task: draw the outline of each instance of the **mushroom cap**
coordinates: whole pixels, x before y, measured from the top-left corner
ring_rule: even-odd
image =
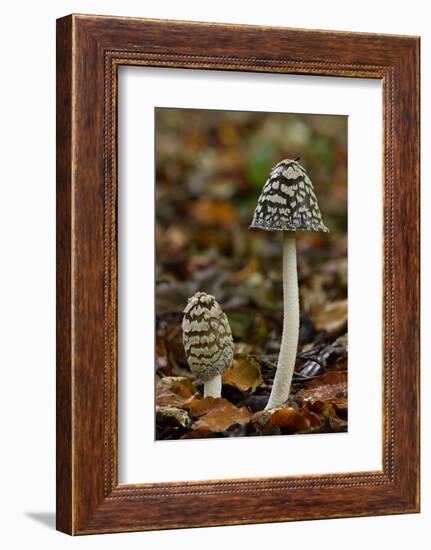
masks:
[[[272,170],[264,186],[258,201],[250,228],[257,228],[267,230],[293,231],[302,230],[321,232],[329,232],[328,228],[324,225],[311,180],[306,173],[304,168],[295,160],[285,159],[278,163]]]
[[[202,292],[197,292],[189,299],[185,310],[182,324],[184,349],[190,368],[194,375],[205,382],[215,377],[231,366],[233,359],[233,342],[231,329],[227,317],[213,296]]]

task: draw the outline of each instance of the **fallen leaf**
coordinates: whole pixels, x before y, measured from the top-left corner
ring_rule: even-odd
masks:
[[[317,388],[321,386],[334,385],[342,385],[346,386],[347,391],[347,380],[348,380],[346,371],[330,371],[318,377],[313,380],[306,383],[306,388],[309,389]]]
[[[314,341],[304,346],[298,355],[301,359],[314,361],[326,368],[337,370],[347,370],[347,334],[344,334],[336,339],[333,343],[320,345],[316,346]]]
[[[234,358],[233,365],[223,373],[222,378],[223,384],[227,384],[235,387],[241,391],[253,393],[259,385],[263,383],[259,364],[254,359],[244,356],[238,356]]]
[[[191,381],[184,377],[166,377],[161,379],[157,382],[156,393],[156,405],[161,407],[165,406],[176,407],[182,407],[194,399],[199,393],[197,389]]]
[[[319,313],[314,315],[315,326],[318,331],[323,330],[327,331],[331,336],[345,330],[348,318],[348,305],[347,300],[341,300],[339,301],[330,303],[325,305],[325,307],[319,311]]]
[[[321,424],[318,416],[312,412],[311,412],[306,409],[295,409],[292,407],[285,407],[279,409],[272,413],[269,421],[274,425],[286,429],[295,433],[300,432],[308,432],[314,429],[319,428]]]
[[[228,400],[221,398],[206,397],[202,399],[195,399],[184,406],[190,411],[191,416],[199,418],[192,425],[192,430],[208,430],[213,432],[224,431],[234,424],[245,424],[250,420],[251,414],[246,407],[238,408],[231,404]]]
[[[312,409],[320,412],[325,404],[330,404],[334,407],[336,411],[343,414],[347,414],[348,402],[347,397],[348,393],[347,382],[347,372],[343,371],[331,371],[307,383],[305,388],[301,390],[296,394],[296,398],[304,405],[308,405]]]
[[[298,371],[298,375],[299,374],[304,377],[312,377],[317,375],[322,372],[323,368],[320,364],[315,361],[311,360],[309,360],[303,365],[301,367]]]
[[[236,223],[237,217],[237,212],[231,203],[223,201],[200,200],[194,204],[191,210],[192,217],[199,222],[208,225],[216,225],[224,227],[229,227]]]

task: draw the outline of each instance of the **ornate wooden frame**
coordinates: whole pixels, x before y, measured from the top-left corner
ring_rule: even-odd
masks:
[[[419,45],[419,38],[414,37],[123,18],[71,15],[57,21],[57,529],[70,534],[79,534],[312,519],[419,512]],[[384,193],[383,416],[383,471],[202,482],[119,485],[117,479],[117,342],[116,167],[116,99],[118,65],[133,65],[338,76],[381,79],[383,84],[384,124]]]

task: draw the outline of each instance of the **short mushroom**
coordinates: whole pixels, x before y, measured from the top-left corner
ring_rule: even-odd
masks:
[[[189,300],[184,312],[182,326],[184,347],[189,366],[194,375],[204,381],[204,397],[221,397],[222,380],[221,376],[222,372],[231,366],[233,359],[233,342],[231,329],[227,317],[213,296],[202,292],[196,292]]]
[[[294,160],[286,159],[281,161],[272,169],[269,177],[264,186],[258,201],[250,228],[257,228],[269,231],[277,230],[283,232],[283,280],[284,314],[282,339],[276,373],[271,393],[266,409],[270,409],[278,407],[287,401],[289,394],[295,364],[299,334],[299,303],[295,232],[299,230],[305,231],[328,232],[328,228],[324,225],[311,180],[306,173],[304,168],[299,164],[298,158]]]

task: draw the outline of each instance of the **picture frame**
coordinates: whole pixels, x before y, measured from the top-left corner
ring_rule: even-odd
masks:
[[[68,15],[57,22],[57,529],[71,535],[377,515],[419,512],[419,37],[401,36],[81,15]],[[374,471],[225,480],[147,483],[128,485],[118,483],[118,429],[117,338],[118,288],[117,227],[118,69],[120,65],[229,71],[380,79],[383,91],[383,338],[383,411],[382,470]]]

